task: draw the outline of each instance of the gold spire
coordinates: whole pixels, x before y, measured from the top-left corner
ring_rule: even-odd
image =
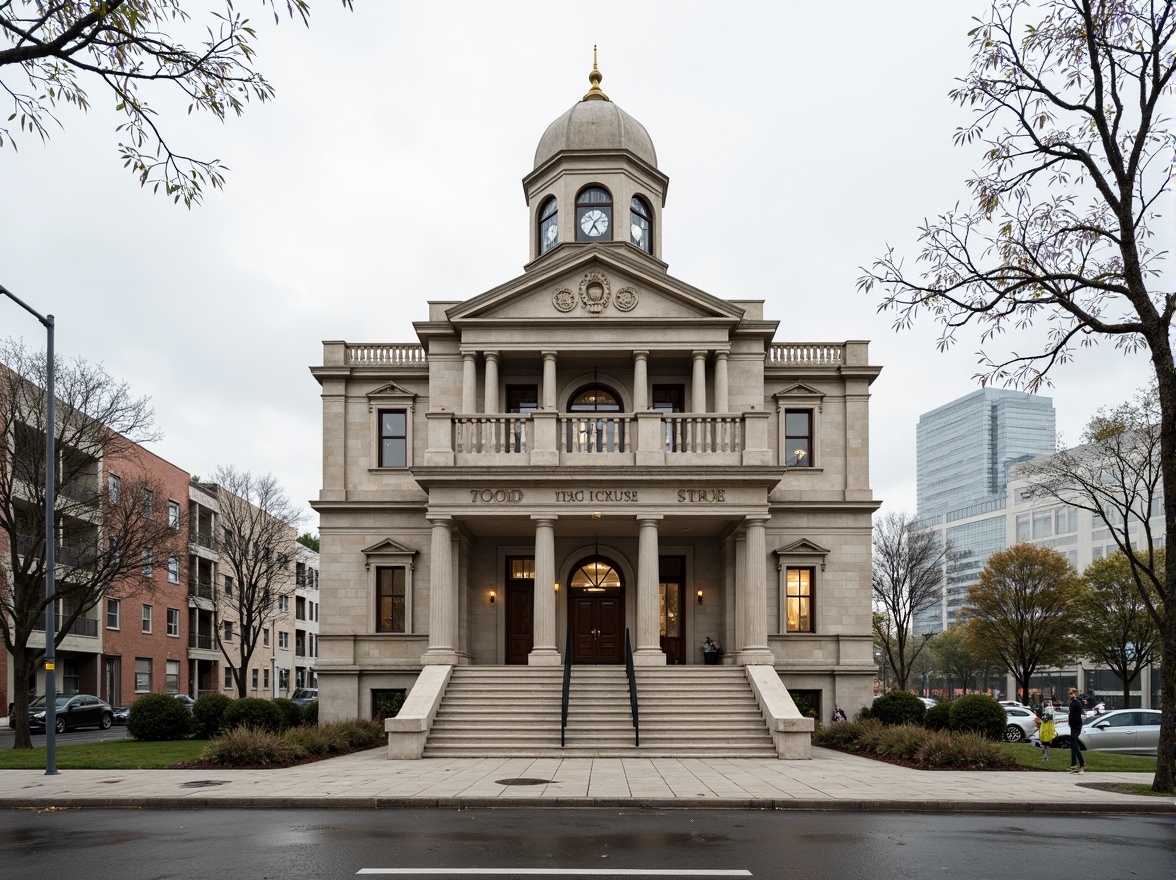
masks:
[[[593,55],[593,69],[588,77],[591,84],[591,89],[585,95],[582,100],[599,100],[610,101],[608,97],[600,88],[600,83],[602,80],[602,75],[599,71],[597,63],[597,48],[594,44]]]

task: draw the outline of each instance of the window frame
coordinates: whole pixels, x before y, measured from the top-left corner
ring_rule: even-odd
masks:
[[[135,662],[134,685],[135,689],[135,693],[148,693],[152,692],[153,669],[152,658],[136,657]],[[142,665],[145,669],[140,669]]]
[[[810,634],[815,632],[815,602],[816,566],[808,565],[787,565],[784,572],[785,595],[784,600],[785,614],[783,620],[785,633],[803,633]],[[798,604],[797,625],[793,627],[791,621],[791,608],[794,598]],[[792,574],[798,574],[797,587],[794,593]],[[803,574],[807,575],[807,583],[803,583],[799,576]],[[800,626],[800,620],[807,620],[808,627]],[[807,613],[802,615],[799,608],[804,608]]]
[[[165,659],[165,692],[171,694],[178,694],[180,691],[182,670],[178,659]],[[172,673],[173,663],[176,672]]]
[[[612,193],[608,188],[599,183],[591,183],[578,190],[575,200],[574,218],[575,224],[575,241],[581,243],[589,243],[603,241],[611,241],[615,239],[614,214],[613,210],[614,202]],[[581,227],[582,214],[590,210],[600,210],[606,215],[607,227],[603,235],[595,237],[587,235]],[[592,191],[600,191],[607,197],[607,201],[601,202],[594,202],[584,201],[585,196]]]
[[[115,505],[119,504],[121,500],[121,478],[117,475],[113,473],[108,473],[108,496],[110,504]]]
[[[780,465],[792,470],[819,470],[823,467],[821,429],[821,417],[825,394],[818,390],[802,383],[797,383],[773,395],[777,408],[776,433],[777,455]],[[809,449],[806,457],[808,462],[799,466],[788,464],[790,453],[788,445],[787,423],[787,413],[809,410]]]
[[[654,216],[650,203],[642,196],[634,194],[630,200],[630,230],[629,243],[652,256],[653,252],[653,238]],[[644,221],[643,230],[645,238],[648,243],[648,248],[633,240],[632,227],[637,224],[635,218],[639,219]],[[638,210],[638,204],[642,210]]]
[[[536,215],[537,245],[537,255],[541,256],[560,245],[558,223],[559,215],[557,198],[552,194],[541,203]],[[545,233],[549,227],[555,229],[555,237],[550,243],[546,243],[547,237]]]
[[[415,411],[415,395],[394,383],[390,383],[366,395],[370,418],[370,444],[369,471],[376,472],[398,471],[413,466],[414,461]],[[382,414],[387,411],[403,410],[405,415],[405,465],[382,465]]]
[[[112,630],[119,631],[121,628],[121,599],[115,598],[107,597],[106,604],[106,628]],[[112,612],[113,616],[114,624],[111,626]]]
[[[229,642],[233,641],[234,633],[234,621],[222,621],[222,642]]]
[[[154,502],[154,492],[148,488],[143,488],[143,511],[144,515],[147,519],[151,519],[153,516]]]
[[[807,538],[803,538],[775,551],[778,571],[777,597],[778,615],[777,626],[778,634],[787,637],[804,637],[817,635],[821,630],[821,606],[817,600],[830,550]],[[808,589],[809,630],[788,629],[789,571],[810,570]]]
[[[397,542],[389,538],[366,548],[362,552],[365,558],[365,567],[368,577],[368,632],[388,636],[413,634],[414,592],[414,559],[418,551]],[[377,629],[379,624],[378,569],[390,567],[402,567],[405,573],[405,591],[404,633],[383,632]],[[307,600],[307,620],[317,619],[317,609],[311,610],[315,604]]]
[[[408,412],[400,408],[388,408],[378,410],[377,416],[378,444],[378,467],[382,469],[402,469],[409,466],[408,443]],[[385,451],[385,443],[399,441],[404,444],[403,454],[400,460],[389,463],[386,458]],[[385,433],[384,426],[384,420],[386,416],[399,416],[403,421],[403,431],[399,434],[392,432]]]
[[[168,506],[168,525],[173,530],[179,530],[180,526],[181,508],[179,502],[174,500],[169,499]]]
[[[180,610],[177,608],[166,608],[166,635],[170,637],[178,638],[180,634],[181,621],[180,620]]]
[[[786,408],[783,412],[783,430],[784,466],[790,468],[811,468],[814,463],[813,437],[814,431],[814,414],[812,408]],[[802,433],[789,433],[789,425],[790,417],[803,416],[807,422],[806,430]],[[802,441],[805,445],[805,450],[800,450],[798,446]]]
[[[142,603],[141,622],[142,627],[141,632],[144,634],[152,634],[153,630],[153,608],[152,604]]]
[[[142,575],[149,577],[153,575],[153,552],[152,548],[146,548],[142,550],[141,560],[142,562]]]
[[[179,558],[175,556],[168,556],[168,582],[174,584],[180,584],[180,575]]]
[[[407,567],[403,565],[381,565],[376,567],[375,576],[375,632],[379,634],[407,634],[409,627],[408,604],[408,578]],[[390,613],[387,629],[383,625],[382,605],[385,597],[384,586],[381,582],[381,574],[386,572],[391,573],[391,579],[387,586],[387,597],[390,601]],[[395,616],[397,595],[396,573],[400,573],[401,627],[397,629]]]

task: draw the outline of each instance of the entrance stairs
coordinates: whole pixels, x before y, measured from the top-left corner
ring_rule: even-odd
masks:
[[[564,748],[560,747],[560,718],[563,669],[558,667],[512,667],[460,666],[453,669],[424,748],[424,757],[708,757],[775,758],[778,754],[743,667],[639,667],[635,670],[639,703],[640,745],[635,744],[627,679],[623,666],[573,667]]]

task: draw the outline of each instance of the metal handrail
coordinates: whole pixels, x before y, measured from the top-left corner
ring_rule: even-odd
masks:
[[[570,622],[567,628],[565,640],[565,647],[561,711],[561,749],[565,744],[565,735],[567,723],[570,690],[572,647]]]
[[[636,683],[633,660],[633,655],[630,637],[630,631],[626,627],[625,646],[625,652],[626,672],[628,681],[631,713],[635,734],[635,746],[640,746],[639,733],[639,721],[638,700]]]

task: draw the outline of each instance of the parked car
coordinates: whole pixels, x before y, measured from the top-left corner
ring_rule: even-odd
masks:
[[[1026,707],[1003,705],[1006,714],[1007,724],[1004,737],[1007,742],[1016,743],[1033,736],[1040,724],[1040,718],[1031,710]]]
[[[1125,709],[1111,711],[1085,718],[1079,736],[1080,748],[1084,751],[1104,751],[1124,754],[1157,755],[1160,725],[1160,711],[1145,709]],[[1057,724],[1057,734],[1052,746],[1059,748],[1069,748],[1071,735],[1068,723],[1063,721]]]
[[[60,733],[79,727],[91,726],[109,730],[113,722],[114,714],[112,707],[95,696],[83,694],[57,695],[55,699],[56,731]],[[29,702],[29,725],[31,730],[44,730],[46,726],[47,703],[45,695],[38,695]],[[9,727],[15,727],[14,719],[10,716]]]
[[[171,695],[187,707],[190,712],[193,711],[195,700],[187,694],[180,693],[176,693]]]
[[[130,708],[129,706],[120,706],[113,709],[113,719],[115,723],[126,724],[129,718]]]
[[[1003,700],[997,702],[1003,707],[1014,707],[1028,709],[1029,707],[1017,701],[1011,700]]]
[[[934,706],[937,705],[938,701],[932,698],[926,697],[918,697],[924,704],[927,709],[929,709]]]
[[[291,698],[293,702],[300,706],[304,706],[318,700],[318,692],[317,688],[296,688]]]

